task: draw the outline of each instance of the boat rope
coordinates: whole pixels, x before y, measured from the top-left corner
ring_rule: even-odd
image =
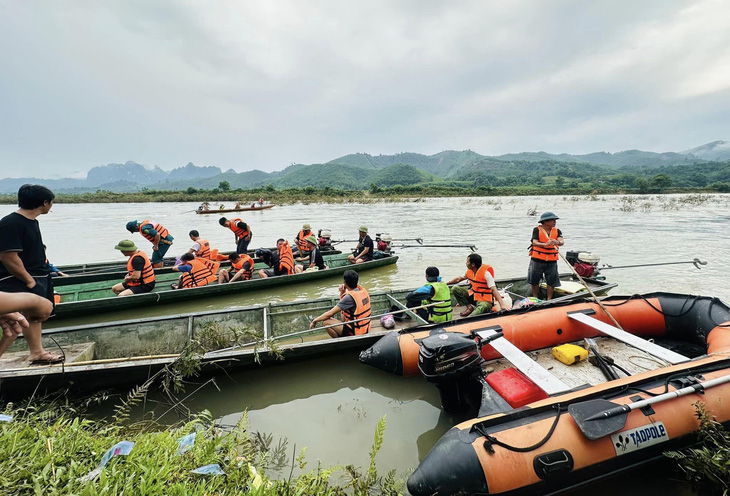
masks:
[[[57,346],[61,353],[62,357],[61,366],[62,370],[62,374],[66,373],[65,372],[65,366],[66,356],[65,352],[58,342],[54,339],[52,335],[47,335],[54,343]]]
[[[474,430],[485,438],[483,446],[490,455],[495,453],[493,445],[499,446],[513,452],[524,453],[536,450],[545,444],[553,435],[557,426],[563,410],[560,404],[556,404],[552,408],[557,409],[557,413],[549,431],[544,438],[533,445],[526,447],[516,447],[500,441],[486,431],[480,423],[473,426]]]

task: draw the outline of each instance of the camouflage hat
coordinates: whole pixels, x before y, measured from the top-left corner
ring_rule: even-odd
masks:
[[[126,239],[119,241],[119,243],[114,247],[116,250],[125,251],[136,251],[139,249],[138,248],[133,241]]]

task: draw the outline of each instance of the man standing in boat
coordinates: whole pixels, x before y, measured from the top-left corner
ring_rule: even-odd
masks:
[[[451,292],[448,285],[441,280],[439,269],[433,266],[426,268],[426,284],[410,293],[406,297],[408,307],[411,308],[435,303],[432,307],[418,309],[416,312],[420,317],[429,322],[446,322],[452,320],[452,313]]]
[[[533,229],[530,248],[529,246],[531,260],[528,271],[527,281],[531,286],[533,297],[538,297],[540,280],[545,277],[547,289],[547,300],[552,299],[555,287],[560,287],[560,281],[557,263],[559,257],[558,247],[563,246],[564,242],[561,231],[556,228],[556,221],[560,218],[552,212],[545,212],[540,216],[539,225]]]
[[[368,234],[368,227],[363,225],[359,229],[359,240],[355,252],[348,257],[348,262],[355,264],[373,260],[374,250],[374,245],[373,241]]]
[[[295,246],[293,250],[294,257],[295,255],[298,261],[302,261],[310,256],[310,250],[309,246],[307,242],[307,238],[313,234],[312,229],[310,224],[307,223],[302,226],[302,228],[297,235],[295,241]]]
[[[0,219],[0,291],[10,293],[32,293],[49,301],[52,311],[54,299],[52,279],[48,267],[42,236],[37,218],[51,210],[55,196],[53,192],[44,186],[27,184],[20,187],[18,193],[18,210]],[[64,357],[50,352],[43,348],[41,337],[42,327],[41,322],[51,315],[51,310],[46,314],[44,309],[43,314],[24,322],[29,325],[22,330],[30,352],[29,357],[30,364],[47,364],[63,362]],[[4,331],[0,340],[0,357],[17,338],[19,328],[7,318],[0,324]],[[21,321],[15,318],[16,323]]]
[[[174,238],[165,227],[158,223],[149,220],[145,220],[140,222],[133,220],[126,223],[126,229],[131,233],[139,232],[145,238],[153,244],[153,254],[151,260],[154,268],[162,268],[164,257],[173,242]]]
[[[230,229],[234,233],[235,241],[237,246],[236,250],[238,254],[243,254],[247,253],[249,244],[251,240],[252,233],[249,225],[244,222],[239,218],[233,219],[229,221],[226,217],[221,217],[219,220],[219,224],[223,227]]]
[[[111,291],[122,297],[151,292],[154,288],[155,284],[155,275],[152,263],[146,254],[137,247],[133,241],[129,240],[122,240],[114,248],[120,250],[123,255],[128,257],[127,267],[128,273],[124,278],[124,281],[113,286]]]
[[[347,270],[343,275],[344,283],[339,286],[340,300],[336,306],[312,320],[309,327],[313,330],[318,322],[322,322],[323,326],[333,326],[326,329],[331,338],[367,334],[371,327],[371,304],[368,292],[359,283],[359,274],[352,270]],[[344,322],[333,317],[342,311]]]
[[[493,276],[493,268],[487,264],[483,264],[481,256],[472,252],[466,259],[467,270],[464,276],[457,277],[447,282],[448,286],[454,285],[465,280],[469,280],[469,287],[453,286],[450,291],[458,305],[466,305],[466,309],[460,313],[460,316],[479,315],[494,310],[509,309],[496,286]],[[495,299],[499,306],[495,307]]]

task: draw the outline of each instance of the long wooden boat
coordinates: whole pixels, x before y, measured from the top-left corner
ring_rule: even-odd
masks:
[[[223,369],[246,368],[279,361],[282,355],[285,360],[307,359],[347,351],[362,351],[388,332],[381,325],[379,316],[397,309],[405,311],[405,318],[395,321],[397,329],[425,323],[417,314],[405,310],[405,297],[411,290],[371,292],[372,330],[368,335],[330,339],[322,329],[308,330],[310,320],[336,305],[337,298],[322,298],[284,303],[280,303],[97,324],[57,328],[44,331],[44,346],[52,351],[59,343],[67,357],[66,364],[28,367],[25,343],[21,336],[11,350],[0,359],[0,395],[6,397],[26,396],[38,388],[40,392],[70,387],[85,391],[142,383],[153,373],[175,361],[181,352],[197,342],[200,346],[202,373],[215,373]],[[530,289],[523,279],[497,280],[500,287],[510,286],[516,291]],[[594,292],[605,293],[617,285],[603,281],[595,281],[590,284]],[[585,292],[561,297],[565,299],[580,299]],[[462,308],[455,307],[453,315],[457,319]]]
[[[261,279],[256,273],[251,280],[222,284],[215,283],[200,287],[172,290],[171,283],[178,280],[179,273],[162,274],[157,279],[153,292],[123,297],[115,296],[111,289],[112,285],[121,281],[117,279],[111,279],[55,288],[62,301],[56,305],[55,313],[58,318],[91,314],[157,305],[234,293],[256,290],[311,281],[340,275],[350,269],[360,272],[395,264],[398,260],[398,256],[390,256],[358,264],[350,264],[345,255],[335,255],[324,258],[328,268],[324,270],[307,271],[302,273]]]
[[[253,207],[246,207],[230,209],[222,209],[214,210],[216,209],[204,210],[194,210],[198,214],[204,214],[227,213],[234,212],[253,211],[264,210],[272,208],[277,205],[271,204],[273,205],[268,205]]]
[[[121,260],[64,265],[56,267],[69,276],[67,277],[58,277],[54,279],[54,285],[59,286],[89,282],[96,280],[102,280],[107,276],[114,278],[126,274],[126,269],[127,261],[122,258]],[[176,257],[166,257],[163,259],[164,267],[159,269],[155,269],[156,273],[169,273],[176,262]],[[324,246],[319,248],[323,256],[342,254],[342,251],[332,246]],[[255,258],[255,250],[249,250],[248,255],[254,258],[255,262],[260,262],[260,259]],[[85,279],[78,276],[96,276],[102,274],[102,278],[92,278]],[[233,251],[228,251],[219,254],[223,256],[229,256]],[[224,260],[220,262],[222,266],[226,266],[230,263]],[[270,251],[276,252],[277,248],[269,248]]]
[[[439,388],[444,408],[477,413],[475,418],[451,428],[436,444],[408,480],[408,490],[412,496],[486,494],[555,494],[663,456],[665,450],[684,448],[696,442],[699,423],[694,405],[700,401],[721,424],[730,423],[730,307],[716,298],[666,293],[654,293],[629,297],[609,297],[601,301],[607,310],[589,301],[518,310],[508,315],[488,315],[440,326],[425,326],[392,333],[360,356],[366,360],[390,351],[405,358],[410,342],[419,348],[417,370]],[[583,339],[606,336],[598,346],[590,346],[598,367],[586,360],[566,365],[582,354]],[[561,355],[568,343],[577,347]],[[622,345],[610,350],[605,343]],[[618,322],[614,325],[607,312]]]

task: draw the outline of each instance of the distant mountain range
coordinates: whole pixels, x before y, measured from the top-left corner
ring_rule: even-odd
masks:
[[[240,173],[231,169],[224,172],[218,167],[199,167],[191,163],[171,171],[165,171],[156,166],[150,167],[131,161],[121,164],[113,163],[92,168],[85,179],[53,179],[25,178],[0,180],[0,193],[15,193],[19,186],[26,183],[41,183],[57,192],[68,193],[80,193],[107,190],[117,192],[132,192],[144,188],[166,190],[182,190],[192,187],[198,189],[214,189],[223,181],[227,181],[232,189],[257,187],[271,184],[278,188],[314,186],[351,189],[366,188],[373,184],[382,187],[459,179],[476,174],[514,173],[516,168],[529,169],[529,164],[564,164],[560,171],[593,166],[603,169],[623,170],[629,168],[648,169],[705,163],[709,161],[720,162],[730,161],[730,141],[715,141],[685,151],[660,153],[632,150],[615,153],[600,152],[583,155],[551,154],[544,152],[528,152],[491,156],[484,156],[472,151],[445,151],[430,156],[414,153],[401,153],[393,155],[372,155],[361,153],[346,155],[322,164],[294,164],[282,170],[268,173],[256,169]]]

